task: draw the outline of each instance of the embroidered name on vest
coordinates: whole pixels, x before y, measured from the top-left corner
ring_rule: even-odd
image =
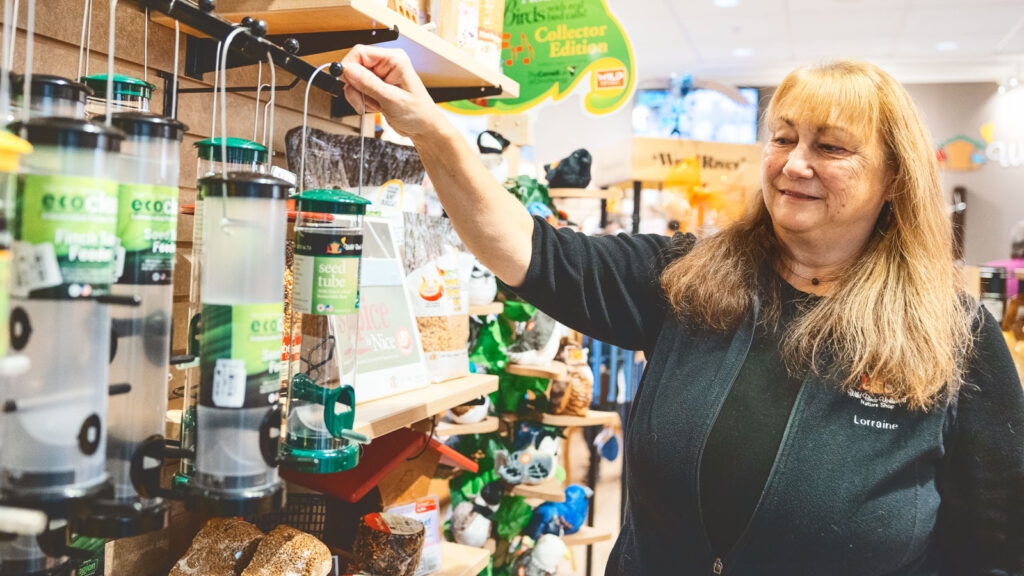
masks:
[[[890,422],[861,418],[856,415],[853,415],[853,420],[855,425],[863,426],[887,430],[895,430],[899,428],[899,425]]]

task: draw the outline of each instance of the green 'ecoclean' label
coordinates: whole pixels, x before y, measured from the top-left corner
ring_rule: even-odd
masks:
[[[119,189],[119,204],[117,234],[125,251],[124,272],[118,282],[122,284],[170,284],[173,280],[173,269],[175,256],[178,201],[178,189],[173,187],[139,184],[120,184]]]
[[[16,202],[16,214],[13,293],[32,297],[53,298],[71,298],[95,296],[107,293],[114,279],[118,241],[116,234],[118,206],[118,187],[115,181],[84,177],[56,175],[20,175]]]
[[[204,328],[200,344],[200,404],[208,407],[225,408],[243,408],[267,406],[277,401],[280,388],[281,345],[283,336],[283,303],[278,302],[266,304],[220,305],[204,304],[201,309]]]
[[[293,306],[301,313],[320,315],[342,315],[357,313],[359,306],[359,269],[363,240],[362,235],[342,234],[331,232],[296,230],[295,239]]]

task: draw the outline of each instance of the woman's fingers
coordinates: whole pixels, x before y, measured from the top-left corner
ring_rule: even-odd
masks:
[[[374,99],[361,93],[351,85],[346,84],[344,88],[346,100],[350,103],[357,114],[362,112],[365,99],[365,109],[367,113],[374,113],[383,112],[378,102]]]
[[[380,103],[388,103],[397,101],[403,96],[403,90],[387,83],[357,62],[353,62],[344,66],[343,78],[347,86],[351,86],[359,92],[366,94]]]
[[[403,51],[398,49],[386,49],[373,46],[357,45],[350,51],[342,61],[343,66],[353,63],[359,64],[387,82],[405,89],[411,89],[407,82],[416,76],[412,70],[412,66],[407,54]]]
[[[345,96],[357,111],[361,111],[363,103],[360,94],[365,94],[367,110],[383,113],[392,127],[399,133],[411,137],[429,132],[439,120],[440,113],[413,67],[407,54],[401,50],[359,45],[351,50],[342,61],[343,67],[343,79],[346,85]]]

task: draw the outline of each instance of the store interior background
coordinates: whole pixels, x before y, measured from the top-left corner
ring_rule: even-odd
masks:
[[[980,126],[993,122],[995,134],[1020,161],[1004,167],[991,160],[973,172],[942,172],[944,189],[950,195],[954,186],[967,187],[965,261],[973,265],[1008,257],[1012,226],[1024,219],[1024,88],[1014,89],[1024,58],[1024,2],[999,0],[691,0],[679,3],[667,0],[613,1],[609,3],[631,39],[636,60],[639,90],[666,87],[671,74],[692,74],[695,79],[716,81],[735,86],[759,88],[762,110],[779,81],[796,66],[839,58],[861,58],[879,64],[907,87],[937,144],[960,134],[981,141]],[[533,121],[536,164],[554,162],[578,148],[608,149],[624,141],[631,133],[631,106],[601,117],[585,112],[580,95],[572,95],[559,102],[550,102],[528,113]],[[642,230],[662,231],[663,222],[641,221]],[[656,194],[646,192],[644,204],[656,205]],[[623,211],[631,211],[627,196]]]
[[[691,74],[695,79],[716,81],[736,87],[758,87],[761,112],[781,79],[796,66],[842,58],[866,59],[881,66],[905,86],[918,107],[936,145],[960,135],[983,142],[980,128],[990,122],[994,128],[994,140],[1003,141],[1009,161],[1006,167],[991,159],[972,172],[941,172],[943,188],[951,202],[953,187],[966,186],[965,262],[976,265],[1009,257],[1012,228],[1024,219],[1024,76],[1024,2],[1000,0],[644,0],[626,2],[613,0],[608,3],[629,36],[636,60],[637,90],[667,88],[671,74]],[[583,147],[595,152],[620,147],[632,135],[632,105],[600,117],[585,112],[581,94],[571,94],[560,102],[548,102],[527,113],[533,128],[534,150],[523,149],[523,160],[532,158],[534,171]],[[618,521],[620,468],[617,463],[603,463],[594,525],[615,525]],[[659,218],[657,191],[644,190],[641,232],[664,232],[666,222]],[[486,126],[483,120],[452,116],[471,139]],[[601,574],[612,542],[594,545],[594,574]],[[568,212],[593,219],[597,217],[593,204],[575,200]],[[624,214],[632,213],[631,194],[627,194],[620,211]],[[768,138],[760,124],[759,142]]]
[[[981,141],[980,127],[993,124],[995,140],[1003,142],[1011,161],[1005,168],[992,159],[972,172],[943,172],[943,186],[948,195],[956,185],[967,187],[966,260],[971,265],[1009,257],[1011,228],[1024,219],[1024,88],[1015,88],[1024,63],[1024,0],[608,0],[608,4],[628,34],[636,57],[637,90],[666,88],[670,74],[691,74],[697,79],[758,88],[762,106],[783,76],[797,65],[844,57],[867,59],[882,66],[903,82],[919,107],[936,143],[961,135]],[[546,103],[529,112],[534,144],[522,151],[523,170],[537,172],[539,165],[559,160],[576,149],[609,150],[631,137],[632,106],[628,104],[614,113],[596,117],[584,111],[581,95],[570,95],[561,101]],[[78,52],[81,0],[39,0],[40,11],[61,16],[37,20],[36,66],[55,74],[74,76]],[[596,507],[595,525],[618,527],[621,462],[603,463]],[[183,95],[178,116],[190,126],[183,149],[210,135],[210,99]],[[301,123],[301,90],[278,94],[274,149],[284,151],[284,131]],[[151,26],[148,53],[151,81],[156,70],[170,70],[173,60],[173,32],[161,26]],[[342,124],[330,117],[328,96],[314,89],[309,110],[310,126],[334,132],[352,132],[357,124],[350,118]],[[117,39],[117,67],[125,72],[142,78],[142,34],[125,34]],[[106,61],[106,1],[96,0],[91,70],[99,71]],[[179,241],[175,295],[187,297],[191,242]],[[664,232],[664,221],[657,221],[657,193],[645,191],[641,231]],[[194,165],[182,156],[182,203],[194,198]],[[472,140],[487,125],[482,118],[452,116]],[[142,15],[124,6],[118,13],[118,21],[135,30],[142,29]],[[595,544],[593,574],[602,574],[611,541]],[[255,84],[254,68],[228,71],[229,84]],[[229,108],[250,110],[254,102],[250,94],[229,94]],[[229,136],[249,137],[252,130],[248,120],[228,123]],[[594,202],[578,201],[566,210],[593,217]],[[191,239],[192,217],[179,218],[179,238]],[[560,575],[585,573],[579,557],[574,568],[564,563]],[[572,478],[583,478],[586,472],[586,461],[573,462]],[[181,88],[210,86],[209,82],[182,79]],[[181,349],[185,332],[176,325],[175,349]],[[24,35],[20,33],[15,57],[23,59]],[[623,215],[632,212],[628,193],[620,208]],[[175,299],[176,322],[185,303]],[[162,112],[159,97],[153,101],[153,112]],[[283,153],[273,163],[283,165]],[[574,452],[586,454],[580,445]]]

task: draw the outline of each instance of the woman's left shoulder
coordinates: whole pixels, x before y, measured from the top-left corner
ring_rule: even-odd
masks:
[[[964,386],[960,393],[960,400],[969,400],[975,398],[984,398],[996,401],[1000,398],[1020,402],[1024,396],[1019,375],[999,323],[985,307],[976,304],[977,308],[972,320],[973,343],[964,375]]]

